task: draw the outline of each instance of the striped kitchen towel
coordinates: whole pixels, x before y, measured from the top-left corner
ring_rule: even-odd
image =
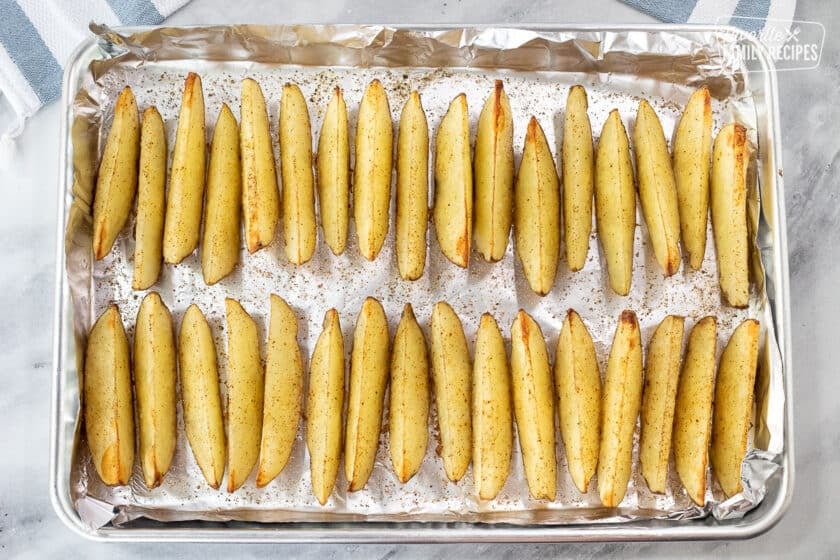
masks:
[[[124,25],[156,25],[190,0],[0,0],[0,142],[6,143],[21,132],[25,120],[41,107],[60,97],[63,67],[77,45],[89,35],[88,23],[94,21],[113,26]]]
[[[795,14],[796,0],[621,0],[625,3],[664,22],[675,23],[731,24],[759,37],[764,28],[769,25],[776,29],[785,31],[789,30]]]

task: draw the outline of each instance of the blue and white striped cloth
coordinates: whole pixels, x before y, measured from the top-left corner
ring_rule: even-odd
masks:
[[[759,36],[767,23],[772,22],[773,28],[788,31],[795,14],[796,0],[621,0],[625,3],[664,22],[678,23],[730,24]]]
[[[0,0],[0,141],[6,142],[21,132],[25,119],[34,114],[40,107],[60,97],[63,67],[78,44],[89,35],[88,26],[91,21],[112,25],[156,25],[190,0]]]

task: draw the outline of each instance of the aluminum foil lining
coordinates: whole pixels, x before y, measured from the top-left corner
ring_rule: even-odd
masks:
[[[487,265],[474,253],[468,271],[454,266],[442,256],[430,223],[426,274],[414,283],[398,280],[393,243],[393,221],[384,249],[373,263],[360,257],[352,224],[346,253],[334,257],[321,238],[314,258],[302,267],[289,264],[283,255],[281,230],[271,246],[253,255],[242,252],[241,265],[219,285],[205,286],[196,254],[176,266],[166,266],[155,288],[172,311],[177,327],[188,304],[197,302],[214,328],[224,397],[226,370],[223,299],[236,297],[256,320],[265,338],[271,292],[284,296],[296,312],[300,327],[299,341],[306,359],[311,354],[326,309],[338,308],[348,352],[356,316],[365,297],[375,296],[383,303],[393,332],[404,302],[410,302],[425,330],[434,302],[447,300],[460,316],[471,346],[481,313],[491,311],[507,336],[515,314],[522,307],[541,324],[552,359],[565,310],[575,308],[591,330],[603,371],[617,319],[623,308],[637,312],[645,343],[666,314],[686,315],[686,332],[706,314],[719,318],[719,353],[732,330],[747,317],[759,318],[765,332],[751,441],[756,445],[742,465],[743,493],[727,500],[709,474],[706,508],[697,508],[686,495],[672,466],[665,495],[650,493],[639,471],[637,427],[633,474],[620,508],[601,507],[595,482],[587,494],[578,493],[568,473],[562,441],[557,435],[558,493],[553,503],[529,498],[517,441],[507,483],[494,501],[480,502],[474,496],[470,472],[458,484],[447,481],[437,450],[437,417],[432,406],[429,447],[420,472],[404,486],[393,476],[388,452],[387,415],[372,476],[363,490],[349,494],[341,470],[333,496],[323,508],[312,496],[302,425],[288,466],[268,487],[256,489],[253,476],[234,494],[211,489],[202,478],[187,443],[180,409],[178,444],[172,467],[159,489],[147,490],[137,464],[129,486],[108,488],[96,477],[78,418],[71,472],[71,497],[83,522],[93,527],[124,524],[140,517],[162,520],[317,521],[461,521],[521,524],[579,524],[647,519],[730,518],[742,515],[762,501],[767,480],[779,467],[784,438],[784,390],[782,362],[774,327],[773,302],[766,295],[762,254],[771,249],[771,225],[759,200],[773,183],[752,172],[750,214],[757,241],[753,255],[756,286],[747,309],[737,310],[721,304],[714,247],[709,229],[706,257],[700,272],[683,267],[673,277],[664,279],[653,255],[642,215],[637,215],[633,286],[629,297],[618,297],[608,288],[603,256],[593,230],[586,268],[574,274],[561,261],[554,289],[543,299],[530,292],[511,247],[501,262]],[[432,134],[454,95],[467,94],[473,136],[479,112],[496,79],[504,80],[514,116],[517,165],[529,116],[536,115],[556,156],[559,152],[566,94],[573,83],[586,85],[593,131],[597,136],[611,108],[618,108],[630,134],[640,98],[651,101],[669,138],[692,90],[705,83],[713,94],[714,130],[735,119],[750,129],[757,162],[763,157],[756,140],[756,114],[747,71],[724,54],[735,39],[726,32],[671,33],[654,31],[550,32],[498,28],[431,30],[401,30],[378,26],[320,26],[160,28],[125,35],[101,26],[91,26],[100,39],[101,59],[93,61],[73,104],[73,198],[66,238],[67,271],[73,304],[78,364],[82,364],[85,335],[97,315],[111,302],[118,304],[130,338],[143,292],[132,291],[133,215],[110,255],[98,262],[92,262],[90,212],[96,167],[119,89],[131,84],[141,110],[155,104],[165,120],[170,149],[173,143],[183,81],[190,70],[203,76],[208,142],[223,101],[238,115],[240,79],[249,76],[258,79],[267,99],[276,159],[279,95],[284,82],[297,82],[307,98],[315,138],[333,87],[343,88],[354,130],[358,103],[368,81],[378,77],[388,93],[394,125],[411,90],[419,89]]]

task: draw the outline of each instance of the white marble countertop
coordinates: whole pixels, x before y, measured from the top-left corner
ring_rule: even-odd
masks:
[[[749,541],[722,543],[531,545],[318,545],[272,546],[116,544],[104,545],[85,541],[66,528],[52,511],[48,495],[48,450],[55,235],[59,140],[59,106],[48,107],[31,120],[18,143],[11,167],[0,171],[0,187],[5,197],[0,207],[0,248],[3,265],[0,275],[0,346],[4,360],[0,398],[0,415],[6,423],[0,460],[0,558],[145,558],[163,556],[201,559],[279,556],[320,558],[353,555],[387,558],[467,557],[628,556],[661,557],[705,556],[732,557],[831,557],[840,549],[839,515],[831,497],[838,495],[831,481],[840,471],[840,377],[836,370],[840,357],[836,323],[840,308],[836,277],[840,276],[840,196],[837,185],[840,154],[840,105],[834,101],[840,85],[840,19],[829,3],[800,1],[796,19],[822,22],[826,29],[826,44],[819,69],[780,73],[779,80],[791,279],[797,484],[792,505],[783,520],[767,534]],[[172,24],[247,22],[274,23],[303,22],[471,22],[478,23],[563,22],[647,22],[650,18],[612,0],[591,0],[571,6],[545,0],[526,2],[473,0],[413,1],[390,5],[368,0],[352,3],[339,0],[264,3],[248,0],[196,0],[168,20]]]

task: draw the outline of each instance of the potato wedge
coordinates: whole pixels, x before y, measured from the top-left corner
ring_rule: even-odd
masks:
[[[240,242],[241,180],[239,130],[235,118],[227,105],[223,104],[215,128],[212,142],[207,182],[203,236],[201,247],[201,263],[204,280],[207,285],[215,284],[231,272],[239,260]]]
[[[473,210],[473,182],[470,149],[469,122],[466,96],[460,93],[451,103],[437,130],[435,150],[435,191],[433,215],[437,239],[443,254],[453,263],[464,268],[468,266],[470,251]]]
[[[318,141],[317,164],[317,182],[321,222],[325,241],[335,255],[342,254],[346,246],[348,233],[350,178],[350,160],[347,110],[341,89],[336,86],[334,93],[327,106]]]
[[[555,499],[557,471],[555,450],[554,403],[554,390],[546,346],[540,326],[524,311],[520,310],[511,328],[511,370],[514,411],[526,478],[532,498],[551,501]]]
[[[354,197],[354,220],[359,241],[360,253],[368,260],[375,259],[382,247],[389,228],[389,209],[390,205],[393,147],[393,128],[387,95],[379,80],[374,79],[367,87],[360,102],[355,140]]]
[[[641,403],[642,385],[642,352],[639,326],[635,313],[631,311],[623,311],[616,329],[608,360],[604,388],[602,410],[602,429],[597,474],[599,494],[603,505],[607,507],[617,507],[623,500],[632,469],[633,437]]]
[[[281,297],[271,293],[270,300],[271,307],[266,355],[262,429],[259,459],[256,483],[258,487],[263,487],[276,477],[286,465],[290,457],[296,438],[300,421],[302,405],[303,365],[300,348],[297,341],[298,327],[295,313]]]
[[[613,109],[605,123],[598,142],[596,154],[595,195],[596,218],[598,235],[603,249],[611,288],[619,295],[628,295],[632,280],[634,235],[636,224],[636,198],[633,175],[633,171],[626,132],[617,109]]]
[[[470,405],[471,401],[471,368],[469,352],[461,321],[447,302],[438,302],[433,308],[430,327],[430,337],[432,372],[434,391],[438,414],[440,437],[440,452],[447,477],[454,482],[459,481],[465,473],[471,461],[472,434]]]
[[[673,146],[673,167],[679,210],[681,236],[689,264],[695,270],[700,270],[705,254],[709,200],[709,186],[712,122],[711,102],[709,90],[706,86],[702,86],[691,95],[675,131]]]
[[[137,214],[135,224],[135,244],[132,286],[133,290],[146,290],[158,280],[162,264],[162,242],[164,222],[167,155],[167,146],[163,120],[155,107],[149,107],[143,113],[140,138]]]
[[[757,367],[760,326],[757,320],[747,319],[736,328],[722,354],[720,360],[715,391],[710,457],[713,471],[727,497],[737,494],[742,491],[741,474],[742,463],[747,451],[747,442],[751,419],[755,380]]]
[[[396,225],[396,250],[398,269],[401,277],[405,280],[416,280],[422,276],[426,259],[426,238],[428,218],[428,174],[429,144],[427,120],[417,91],[413,91],[402,110],[399,127],[397,150]]]
[[[180,384],[186,435],[196,462],[208,484],[214,489],[218,489],[221,483],[225,467],[225,434],[219,384],[216,351],[210,326],[199,308],[193,303],[184,314],[179,333],[179,354]]]
[[[560,250],[560,195],[559,182],[551,152],[542,129],[535,117],[531,117],[527,130],[522,158],[516,180],[514,212],[514,236],[516,251],[522,264],[524,274],[532,290],[543,297],[551,290],[555,280]]]
[[[487,99],[480,114],[475,142],[474,172],[475,190],[475,211],[474,240],[476,248],[487,262],[496,262],[502,259],[508,246],[512,221],[512,214],[514,174],[513,121],[509,100],[501,80],[495,80],[493,93]]]
[[[426,452],[428,440],[428,418],[430,401],[429,384],[429,366],[425,337],[417,322],[410,304],[406,304],[394,338],[391,360],[390,380],[389,427],[390,454],[395,474],[401,483],[407,483],[418,471]]]
[[[316,235],[314,177],[312,165],[312,141],[309,115],[306,101],[297,85],[288,83],[283,86],[280,109],[279,139],[282,182],[282,210],[286,257],[294,264],[302,264],[310,260],[315,251]]]
[[[159,486],[171,465],[176,446],[176,347],[171,315],[157,292],[150,292],[142,301],[137,316],[134,337],[134,378],[139,430],[139,452],[142,471],[146,486],[151,489]]]
[[[578,271],[584,267],[588,253],[590,236],[592,229],[592,212],[595,170],[594,150],[591,125],[588,114],[588,101],[586,91],[583,86],[577,85],[570,88],[567,99],[564,122],[564,133],[562,145],[563,219],[564,227],[566,261],[571,271]]]
[[[387,319],[381,303],[369,296],[364,302],[356,324],[351,359],[347,416],[345,423],[346,434],[345,443],[345,473],[351,492],[363,489],[372,471],[379,442],[385,391],[389,373],[389,337]]]
[[[129,351],[128,342],[117,305],[111,305],[100,316],[89,333],[85,359],[84,392],[84,416],[87,439],[95,469],[104,483],[108,485],[127,485],[132,472],[135,455],[134,422]]]
[[[199,241],[205,184],[206,139],[205,134],[205,107],[201,79],[197,74],[190,72],[186,78],[179,115],[170,171],[167,205],[164,224],[163,243],[163,258],[166,263],[177,264],[194,251]]]
[[[574,310],[570,309],[566,315],[558,339],[554,373],[561,435],[563,439],[568,466],[572,480],[581,493],[587,493],[590,481],[596,472],[599,454],[601,405],[602,393],[600,372],[592,338],[581,318]]]
[[[511,398],[511,382],[504,341],[498,325],[492,315],[485,313],[481,318],[476,336],[472,383],[473,471],[476,493],[481,500],[493,500],[504,485],[509,473],[512,451],[512,440],[513,436]]]
[[[655,331],[649,343],[646,360],[644,388],[641,413],[641,427],[639,455],[642,473],[650,490],[655,493],[664,493],[667,480],[677,388],[679,380],[684,326],[684,317],[669,315],[664,318]]]
[[[269,245],[274,239],[280,208],[278,185],[267,111],[263,93],[258,83],[250,78],[245,78],[241,83],[240,134],[242,181],[242,205],[245,240],[249,254]]]
[[[342,412],[344,404],[344,385],[345,369],[344,346],[338,313],[332,308],[325,315],[322,332],[319,336],[311,357],[308,392],[306,404],[306,439],[310,460],[310,473],[313,493],[322,506],[326,503],[334,487],[341,457],[342,441]]]
[[[654,110],[646,100],[642,99],[638,107],[633,137],[641,205],[655,256],[666,276],[671,276],[678,270],[681,258],[679,241],[680,231],[678,203],[674,177],[670,157],[661,124]]]
[[[708,316],[702,319],[696,324],[690,333],[678,387],[675,410],[673,433],[673,442],[676,470],[690,498],[701,507],[705,505],[706,479],[712,415],[712,400],[714,389],[716,365],[716,342],[717,330],[715,317]]]
[[[746,179],[749,156],[746,137],[746,130],[740,124],[730,123],[723,128],[715,139],[711,181],[711,216],[718,264],[720,285],[724,298],[729,305],[735,307],[747,307],[749,300],[749,248],[747,218],[747,190]]]
[[[226,298],[225,302],[227,329],[227,351],[228,357],[227,380],[227,421],[228,492],[234,492],[244,483],[258,460],[261,436],[264,393],[264,383],[257,328],[256,324],[236,299]]]
[[[114,241],[124,226],[129,215],[138,183],[138,163],[140,136],[140,127],[138,110],[135,97],[130,87],[125,87],[119,95],[115,104],[113,121],[106,142],[100,163],[93,206],[93,252],[96,259],[101,259],[111,251]]]

